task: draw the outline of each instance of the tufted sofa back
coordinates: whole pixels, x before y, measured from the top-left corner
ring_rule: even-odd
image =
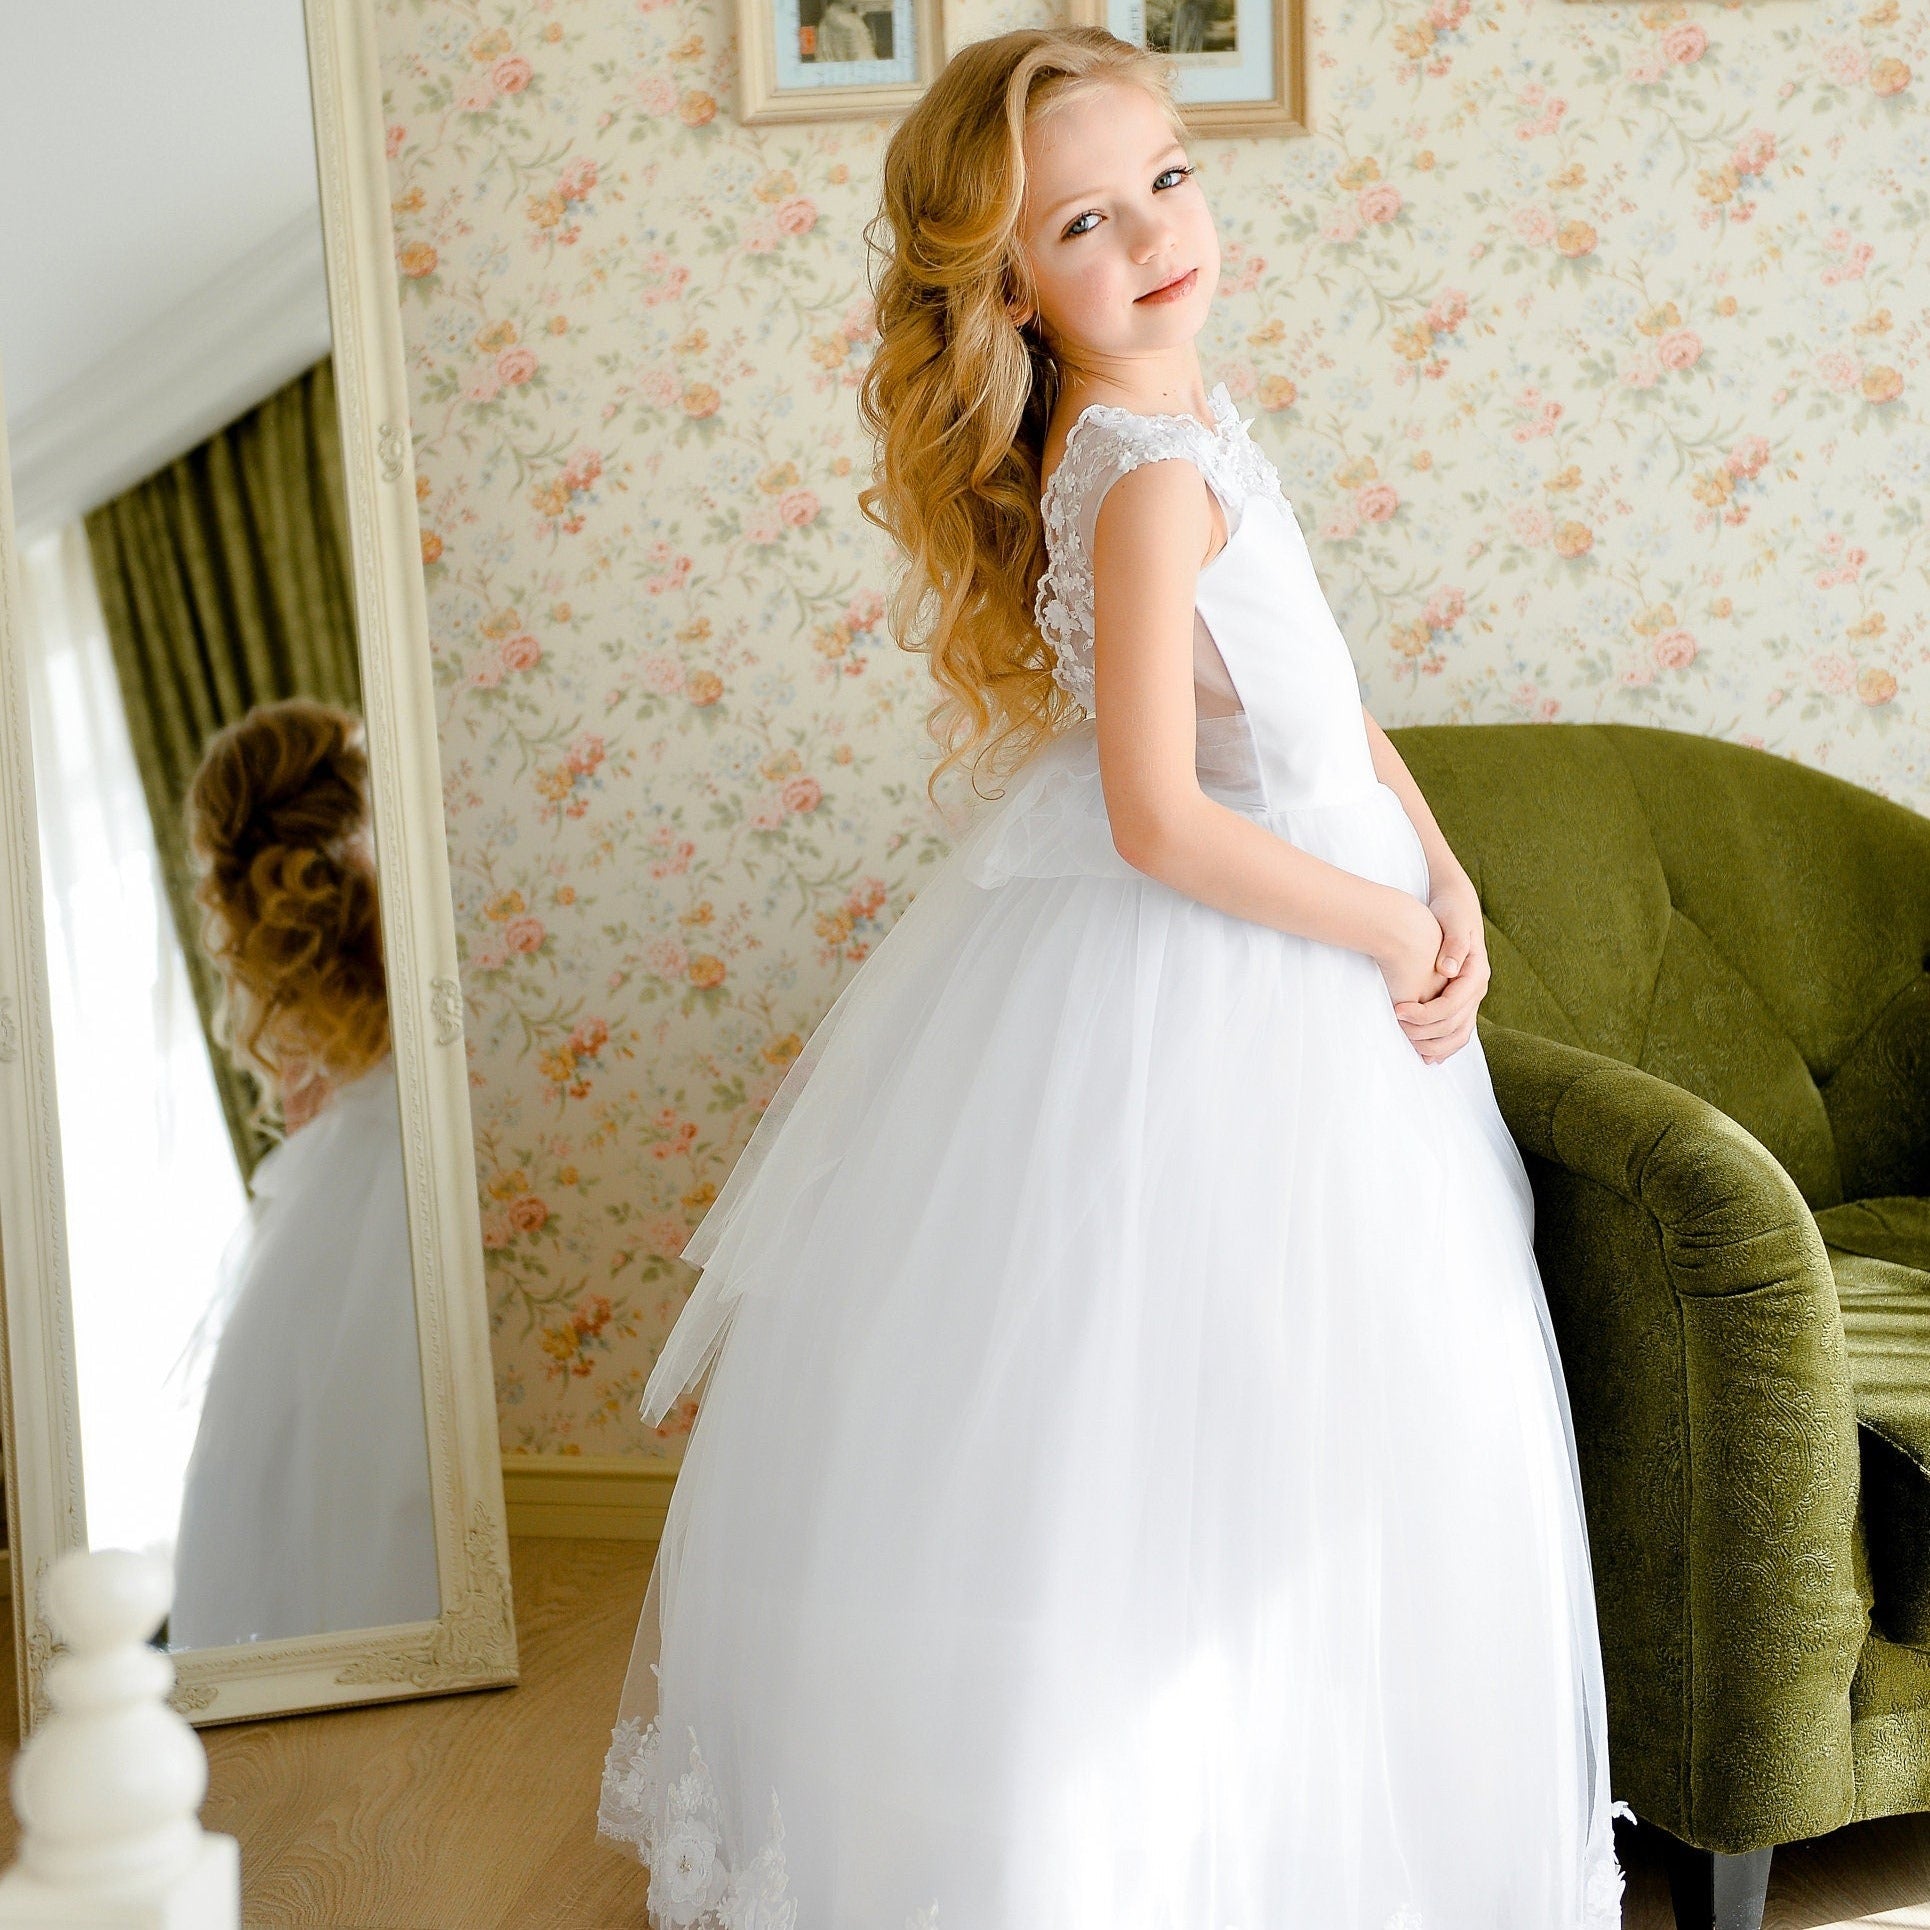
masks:
[[[1851,784],[1769,753],[1698,735],[1622,724],[1504,724],[1411,727],[1389,732],[1482,897],[1493,976],[1482,1014],[1488,1022],[1561,1040],[1636,1065],[1709,1100],[1776,1155],[1815,1210],[1853,1198],[1930,1192],[1930,819]]]

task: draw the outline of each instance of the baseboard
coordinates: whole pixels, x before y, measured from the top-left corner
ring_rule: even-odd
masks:
[[[509,1535],[654,1541],[660,1540],[671,1493],[681,1464],[677,1460],[636,1457],[505,1453],[501,1459]]]

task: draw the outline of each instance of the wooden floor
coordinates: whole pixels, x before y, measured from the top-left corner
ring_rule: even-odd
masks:
[[[526,1539],[511,1543],[523,1682],[509,1689],[205,1729],[211,1779],[202,1821],[241,1840],[246,1925],[354,1930],[645,1930],[646,1872],[624,1852],[594,1836],[599,1771],[654,1549],[649,1543]],[[1770,1930],[1882,1924],[1930,1930],[1930,1816],[1862,1825],[1777,1853],[1766,1922]],[[1671,1922],[1661,1878],[1624,1828],[1625,1930],[1668,1930]],[[9,1762],[18,1741],[10,1695],[0,1700],[0,1739]],[[0,1804],[0,1855],[13,1854],[12,1815]],[[801,1924],[798,1930],[850,1930],[849,1926]]]

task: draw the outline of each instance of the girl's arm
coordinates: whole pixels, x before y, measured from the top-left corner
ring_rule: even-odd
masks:
[[[1472,1034],[1477,1008],[1489,984],[1490,972],[1478,893],[1443,835],[1423,795],[1391,741],[1364,706],[1362,711],[1376,774],[1399,797],[1423,847],[1429,871],[1429,905],[1439,921],[1443,937],[1436,965],[1445,978],[1445,989],[1431,998],[1396,1002],[1396,1014],[1424,1058],[1446,1058]]]
[[[1447,981],[1433,964],[1443,940],[1437,916],[1413,896],[1317,858],[1202,792],[1196,773],[1192,654],[1193,608],[1198,571],[1216,531],[1203,477],[1186,458],[1167,458],[1136,467],[1111,486],[1101,504],[1093,541],[1097,737],[1101,778],[1115,846],[1131,865],[1201,902],[1252,921],[1367,953],[1379,962],[1393,998],[1427,998]]]
[[[1362,712],[1377,778],[1397,794],[1419,837],[1428,866],[1431,893],[1456,880],[1472,889],[1470,880],[1445,839],[1423,795],[1385,731],[1363,706]]]

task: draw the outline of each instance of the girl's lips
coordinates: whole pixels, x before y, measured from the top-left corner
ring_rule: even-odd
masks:
[[[1179,298],[1190,292],[1197,279],[1196,267],[1168,285],[1136,298],[1138,302],[1164,302]]]

